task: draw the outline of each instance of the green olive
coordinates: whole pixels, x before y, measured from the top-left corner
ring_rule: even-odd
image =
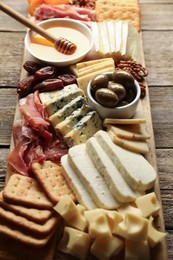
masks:
[[[124,98],[125,98],[126,94],[126,90],[124,86],[118,83],[116,83],[112,81],[111,80],[108,84],[108,89],[112,90],[115,94],[116,93],[120,101],[121,100]]]
[[[136,95],[133,89],[129,88],[131,89],[129,89],[126,91],[126,95],[125,100],[129,103],[133,101],[135,99]]]
[[[117,95],[111,90],[107,88],[101,88],[97,90],[95,94],[96,101],[102,105],[106,107],[111,107],[109,108],[115,107],[119,100]]]
[[[91,85],[91,90],[94,94],[96,91],[97,90],[101,88],[106,88],[108,84],[109,80],[107,76],[105,74],[101,74],[99,75],[98,75],[92,79],[91,83],[90,87]]]
[[[121,107],[129,104],[130,103],[125,100],[121,100],[117,105],[117,107]]]
[[[117,83],[122,84],[126,89],[132,87],[130,86],[134,85],[134,79],[132,75],[126,71],[120,70],[118,70],[114,72],[113,77],[113,81]]]

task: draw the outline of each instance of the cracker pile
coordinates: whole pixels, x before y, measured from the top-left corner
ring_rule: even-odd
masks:
[[[139,32],[141,27],[140,22],[140,9],[138,0],[97,0],[96,3],[96,21],[99,22],[110,20],[123,20],[127,21],[133,26],[137,29],[138,33]]]
[[[57,240],[61,233],[62,219],[53,209],[53,207],[59,200],[65,194],[71,197],[75,202],[75,197],[74,195],[66,183],[61,173],[61,167],[58,165],[50,161],[46,161],[42,164],[36,163],[33,164],[34,173],[36,178],[21,175],[16,173],[12,174],[5,187],[0,193],[0,259],[13,259],[12,252],[16,248],[25,248],[22,254],[16,256],[15,260],[24,259],[22,255],[29,251],[30,255],[30,250],[34,250],[32,257],[32,259],[44,259],[43,254],[40,258],[37,253],[41,250],[45,251],[45,255],[51,254],[50,260],[54,253]],[[10,250],[6,248],[5,240],[10,240],[14,246],[12,251],[11,247]]]

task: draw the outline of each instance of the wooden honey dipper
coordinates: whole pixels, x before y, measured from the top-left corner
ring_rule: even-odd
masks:
[[[56,50],[64,54],[69,55],[73,54],[75,51],[77,47],[75,44],[70,41],[66,39],[61,37],[57,38],[53,35],[49,33],[45,30],[30,20],[23,16],[19,13],[5,4],[1,2],[0,3],[0,10],[12,17],[19,22],[32,30],[45,38],[54,44]]]

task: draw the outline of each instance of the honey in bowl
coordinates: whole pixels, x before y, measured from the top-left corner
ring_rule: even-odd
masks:
[[[74,53],[70,55],[67,55],[60,52],[55,49],[54,44],[37,34],[32,37],[30,45],[32,50],[36,55],[38,58],[47,60],[58,61],[56,60],[66,61],[70,59],[72,59],[79,56],[83,53],[84,49],[84,48],[88,48],[90,43],[88,38],[81,32],[76,29],[68,27],[62,26],[58,26],[54,27],[51,27],[46,29],[47,31],[58,38],[62,37],[68,40],[76,45],[77,47]]]

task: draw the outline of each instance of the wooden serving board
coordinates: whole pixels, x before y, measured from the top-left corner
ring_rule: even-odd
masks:
[[[142,99],[141,100],[136,113],[135,117],[145,117],[146,119],[146,124],[145,124],[147,132],[151,135],[150,139],[147,141],[149,146],[149,151],[147,155],[145,156],[146,158],[151,164],[155,169],[157,173],[158,172],[157,167],[157,161],[155,149],[154,133],[153,130],[151,112],[150,104],[149,89],[146,81],[146,96]],[[159,201],[161,206],[159,215],[155,220],[155,224],[158,230],[164,232],[165,230],[162,205],[160,190],[159,180],[159,176],[157,174],[157,177],[153,191],[154,190]],[[167,260],[168,258],[167,251],[166,238],[151,250],[151,259],[154,260]],[[76,259],[76,258],[69,256],[63,254],[59,252],[58,251],[55,255],[54,260],[71,260]],[[142,34],[141,35],[141,63],[144,67],[145,66],[145,62],[143,49]],[[19,119],[21,115],[20,114],[18,106],[18,102],[16,105],[16,109],[14,119],[14,124],[18,118]],[[27,51],[25,50],[23,59],[23,63],[27,60],[33,60]],[[26,72],[22,67],[20,79],[23,79],[27,74]],[[8,181],[8,179],[10,175],[10,167],[7,167],[6,181]],[[11,137],[11,141],[10,150],[14,149],[13,148],[13,140]],[[88,259],[93,259],[89,257]]]

